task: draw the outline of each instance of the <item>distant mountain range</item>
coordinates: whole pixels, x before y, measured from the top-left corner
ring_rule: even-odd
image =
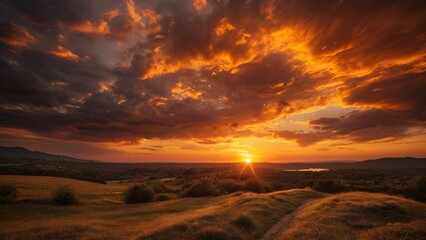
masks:
[[[25,148],[21,147],[1,147],[0,145],[0,161],[5,159],[10,160],[39,160],[60,161],[70,161],[74,162],[89,161],[66,156],[60,155],[55,155],[38,151],[31,151]]]
[[[255,163],[258,167],[271,168],[288,169],[321,168],[333,169],[356,168],[379,168],[383,169],[396,168],[426,168],[426,158],[419,158],[406,157],[402,158],[384,158],[353,162],[345,162],[311,163]],[[22,160],[27,162],[33,160],[42,160],[51,162],[86,163],[106,163],[106,162],[90,160],[85,160],[61,155],[57,155],[36,151],[32,151],[22,147],[0,147],[0,162],[7,160],[11,160],[18,161]],[[123,164],[135,166],[152,166],[171,166],[194,167],[196,166],[201,167],[205,166],[205,167],[225,165],[230,163],[181,163],[183,164],[175,163],[107,163],[110,164]]]
[[[406,157],[402,158],[384,158],[369,160],[354,163],[350,164],[352,165],[356,168],[426,168],[426,158],[419,158]]]
[[[297,169],[316,168],[335,169],[347,169],[351,168],[364,169],[387,169],[410,168],[426,168],[426,158],[421,158],[403,157],[401,158],[385,158],[375,159],[353,162],[341,162],[337,161],[333,162],[313,163],[279,163],[279,168],[284,169],[292,170]],[[262,163],[266,165],[270,164],[272,166],[264,166],[267,167],[277,167],[275,163]]]

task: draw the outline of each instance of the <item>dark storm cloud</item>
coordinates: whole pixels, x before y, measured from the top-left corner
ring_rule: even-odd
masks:
[[[426,110],[424,93],[426,92],[426,83],[425,79],[426,73],[425,69],[415,70],[409,68],[409,66],[399,66],[391,68],[380,69],[361,79],[353,79],[348,85],[349,89],[345,88],[341,89],[348,94],[342,99],[349,104],[381,105],[389,108],[404,109],[413,111],[411,116],[416,118],[420,121],[426,121]],[[370,80],[375,79],[374,82]]]
[[[13,51],[6,49],[1,49],[2,56],[0,60],[0,65],[2,78],[1,85],[0,103],[7,105],[18,105],[22,104],[32,107],[44,107],[53,108],[65,105],[78,105],[78,100],[86,96],[87,93],[99,89],[99,82],[105,78],[105,69],[94,62],[77,62],[52,56],[43,52],[24,49],[18,52]]]
[[[140,139],[197,138],[203,143],[214,143],[216,137],[257,135],[243,128],[327,103],[337,98],[346,104],[359,106],[364,109],[338,118],[322,118],[310,121],[312,132],[290,131],[275,132],[275,136],[297,141],[303,147],[319,141],[345,138],[358,142],[404,135],[412,127],[424,126],[425,114],[423,95],[426,90],[424,82],[425,4],[420,1],[403,2],[399,1],[376,2],[366,1],[211,1],[202,9],[195,9],[190,1],[67,1],[63,2],[38,0],[34,1],[3,1],[0,5],[0,52],[0,98],[1,126],[28,130],[42,136],[97,142],[136,142]],[[357,71],[368,73],[359,75]]]
[[[380,139],[389,138],[397,139],[409,135],[408,131],[411,126],[424,126],[424,122],[420,122],[416,119],[410,118],[413,114],[410,110],[400,111],[401,110],[368,109],[369,110],[355,111],[338,118],[321,118],[309,121],[310,126],[315,130],[311,132],[295,131],[281,131],[275,132],[275,136],[296,141],[301,146],[308,146],[320,141],[327,140],[347,139],[356,142],[366,142]]]

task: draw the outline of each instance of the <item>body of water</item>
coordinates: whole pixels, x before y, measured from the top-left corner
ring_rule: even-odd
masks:
[[[286,170],[287,171],[304,171],[319,172],[324,171],[328,171],[331,169],[321,168],[305,168],[307,169],[302,169]]]

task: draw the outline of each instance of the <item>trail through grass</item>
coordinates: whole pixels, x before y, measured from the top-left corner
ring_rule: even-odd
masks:
[[[194,239],[218,235],[224,236],[228,239],[258,239],[276,222],[283,216],[291,212],[304,202],[310,199],[323,197],[325,195],[308,189],[296,189],[265,194],[245,193],[236,193],[220,197],[186,198],[166,201],[127,205],[122,202],[122,193],[129,186],[125,184],[117,184],[107,185],[54,177],[6,176],[0,176],[0,181],[14,182],[18,187],[20,195],[16,203],[0,205],[0,239],[56,239],[60,238],[73,239]],[[66,206],[56,206],[49,203],[48,198],[53,188],[63,185],[68,185],[74,188],[80,203],[76,205]],[[252,219],[252,226],[247,228],[235,221],[242,217]]]

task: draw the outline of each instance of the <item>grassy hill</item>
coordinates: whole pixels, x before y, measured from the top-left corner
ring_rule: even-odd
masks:
[[[418,240],[426,238],[426,204],[417,202],[399,197],[382,194],[359,192],[352,192],[350,193],[338,194],[311,202],[297,213],[287,231],[282,234],[279,239],[310,239],[348,240],[355,239],[360,240],[375,239],[373,240],[413,239]]]
[[[221,237],[225,239],[257,239],[284,215],[292,211],[306,201],[324,196],[324,194],[306,189],[300,189],[275,192],[267,194],[239,193],[219,197],[189,198],[142,204],[127,205],[121,202],[121,192],[127,188],[128,184],[116,184],[106,185],[68,179],[52,177],[20,176],[0,176],[0,182],[14,182],[18,186],[21,196],[16,203],[0,205],[0,239],[58,239],[59,237],[67,239],[207,239],[212,236]],[[69,185],[75,188],[80,201],[79,205],[67,206],[58,206],[52,205],[46,200],[53,188],[62,185]]]
[[[405,239],[420,239],[419,236],[425,236],[426,216],[426,205],[421,203],[394,196],[358,192],[333,195],[320,193],[309,189],[296,189],[262,194],[248,193],[236,193],[219,197],[185,198],[160,202],[127,205],[122,202],[122,192],[127,189],[128,184],[101,184],[55,177],[17,176],[0,176],[0,182],[14,182],[18,187],[21,196],[12,204],[0,204],[0,239],[181,239],[261,239],[265,233],[285,216],[293,216],[286,231],[281,234],[281,239]],[[68,185],[75,188],[80,204],[68,206],[58,206],[50,204],[48,198],[54,187]]]
[[[122,194],[127,188],[129,184],[100,184],[86,181],[76,180],[67,178],[36,176],[20,176],[0,175],[0,183],[14,183],[17,187],[19,191],[18,200],[22,202],[33,202],[48,203],[52,192],[55,188],[66,185],[74,188],[79,198],[82,203],[92,203],[101,204],[102,202],[115,203],[121,203]]]

